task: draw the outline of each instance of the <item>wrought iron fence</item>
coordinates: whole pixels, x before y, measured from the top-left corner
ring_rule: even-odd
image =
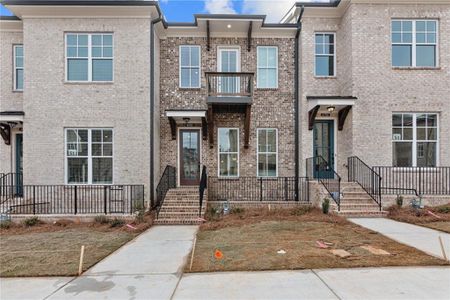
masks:
[[[1,173],[0,176],[0,194],[3,198],[7,198],[22,194],[22,192],[23,177],[22,173]],[[0,203],[2,202],[0,199]]]
[[[372,169],[357,156],[348,157],[348,182],[357,182],[371,197],[379,206],[380,210],[382,209],[381,194],[381,181],[382,179],[379,174]]]
[[[158,215],[161,208],[166,195],[168,190],[172,188],[176,188],[176,171],[175,167],[169,165],[167,166],[166,166],[159,182],[156,189],[156,202],[154,203],[152,208],[156,208]]]

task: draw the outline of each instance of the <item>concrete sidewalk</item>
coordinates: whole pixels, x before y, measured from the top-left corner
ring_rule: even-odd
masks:
[[[450,258],[450,234],[420,226],[410,224],[396,221],[384,218],[351,218],[350,221],[354,223],[380,233],[390,238],[399,242],[418,249],[429,254],[444,259],[439,240],[439,236],[442,237],[444,244],[444,248],[447,254],[447,258]]]

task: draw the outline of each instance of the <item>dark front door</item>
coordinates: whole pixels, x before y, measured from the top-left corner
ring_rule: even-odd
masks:
[[[334,124],[333,120],[317,120],[314,124],[314,130],[313,134],[314,144],[313,148],[314,157],[321,157],[324,159],[316,158],[314,162],[314,174],[315,178],[333,178],[335,173],[325,166],[327,165],[334,168]]]
[[[179,163],[180,167],[180,185],[198,185],[200,178],[200,130],[194,129],[179,129],[180,145],[180,153],[179,157],[180,161]]]
[[[23,135],[21,134],[16,134],[16,138],[15,165],[15,175],[16,195],[18,196],[22,196],[23,188],[22,176],[23,168]]]

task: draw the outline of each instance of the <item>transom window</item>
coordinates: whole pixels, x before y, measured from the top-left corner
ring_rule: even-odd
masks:
[[[437,30],[438,22],[435,20],[392,20],[392,66],[399,67],[433,67],[437,66]]]
[[[200,46],[193,46],[183,45],[179,47],[180,57],[180,88],[200,88]]]
[[[277,160],[278,152],[277,129],[257,129],[257,166],[258,164],[257,176],[264,177],[277,177]]]
[[[72,184],[113,184],[113,133],[112,129],[66,129],[66,161],[67,183]]]
[[[92,34],[79,34],[71,33],[66,35],[66,77],[67,81],[109,82],[113,81],[113,34],[102,34],[98,33]]]
[[[434,167],[437,165],[438,145],[438,115],[434,113],[394,113],[392,119],[393,162],[393,166],[402,167]]]
[[[274,46],[257,46],[257,88],[278,88],[278,48]]]
[[[218,128],[218,148],[219,168],[218,172],[220,177],[235,177],[239,176],[239,130],[236,128]]]
[[[14,45],[13,49],[14,53],[14,60],[13,58],[14,64],[14,90],[17,91],[23,91],[23,73],[24,69],[23,62],[24,57],[23,54],[23,45]]]
[[[336,55],[335,42],[335,33],[315,33],[315,76],[321,77],[336,76],[335,67],[335,59]]]

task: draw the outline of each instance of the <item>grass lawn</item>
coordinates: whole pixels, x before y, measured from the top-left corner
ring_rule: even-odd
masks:
[[[389,210],[388,217],[394,220],[405,222],[426,227],[438,230],[445,232],[450,233],[450,204],[440,206],[436,207],[426,207],[423,209],[417,210],[410,207],[404,207],[400,208],[396,206],[392,206]]]
[[[0,277],[30,276],[71,276],[77,274],[80,255],[80,247],[85,244],[85,251],[83,267],[83,272],[149,227],[151,223],[146,222],[134,226],[138,229],[131,229],[125,226],[111,227],[107,224],[86,224],[64,223],[64,225],[52,224],[41,224],[30,227],[16,225],[0,231]]]
[[[188,262],[185,271],[190,272],[275,270],[320,268],[334,268],[384,266],[436,265],[447,265],[445,261],[435,258],[415,249],[396,242],[379,234],[349,222],[343,218],[333,215],[323,215],[320,210],[314,209],[309,212],[295,210],[251,210],[231,214],[222,218],[209,221],[201,226],[197,236],[192,268]],[[389,255],[376,255],[360,246],[369,246],[387,251]],[[351,254],[346,259],[335,255],[330,250],[342,249]],[[327,250],[318,247],[317,240],[328,246]],[[217,258],[215,254],[218,249],[224,257]],[[278,253],[281,249],[286,253]]]

